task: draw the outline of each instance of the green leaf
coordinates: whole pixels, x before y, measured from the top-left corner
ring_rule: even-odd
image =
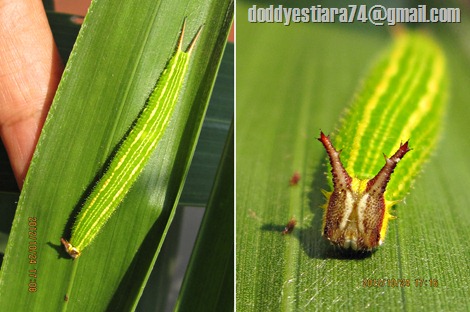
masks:
[[[406,200],[395,207],[398,219],[390,221],[386,242],[374,254],[362,257],[339,253],[321,237],[324,198],[320,190],[327,188],[325,158],[321,144],[316,140],[320,128],[327,133],[332,132],[342,111],[352,100],[358,85],[384,49],[393,42],[388,29],[362,24],[293,24],[288,27],[277,24],[251,24],[246,21],[247,10],[252,4],[237,2],[237,99],[236,252],[237,288],[236,293],[237,311],[385,310],[466,310],[470,303],[466,293],[470,290],[469,245],[461,240],[470,235],[470,196],[466,189],[470,181],[470,167],[465,155],[470,154],[470,144],[464,134],[468,132],[470,67],[470,56],[465,41],[465,26],[459,24],[425,25],[444,50],[449,67],[450,97],[447,120],[435,153],[419,176]],[[380,285],[363,287],[363,282],[388,280],[393,281],[410,281],[410,285]],[[292,216],[298,224],[290,235],[280,234]],[[301,174],[298,186],[289,186],[289,180],[296,170]],[[427,284],[420,285],[420,279],[426,280]],[[430,285],[430,278],[439,285]]]
[[[179,203],[181,205],[188,205],[197,207],[184,207],[184,209],[177,209],[176,214],[166,239],[140,301],[136,311],[160,311],[172,307],[175,302],[187,264],[186,259],[189,259],[197,231],[200,225],[200,219],[204,211],[199,206],[207,204],[214,178],[230,125],[230,120],[233,116],[234,74],[234,45],[228,42],[222,61],[201,132],[198,143]],[[204,286],[204,292],[211,292],[217,285]],[[212,254],[207,254],[205,258],[210,258]],[[230,230],[225,230],[233,232],[233,223]],[[199,288],[198,295],[203,292]],[[233,303],[232,290],[230,294]]]
[[[219,162],[234,114],[234,43],[228,43],[225,49],[222,61],[215,84],[214,88],[201,131],[197,146],[179,203],[188,206],[202,206],[207,204]]]
[[[175,311],[233,311],[233,247],[234,237],[233,233],[234,183],[234,143],[233,124],[230,130],[209,201],[205,213],[194,249],[181,290]],[[201,291],[201,285],[205,288]]]
[[[186,207],[178,208],[162,249],[137,307],[137,311],[159,311],[167,309],[175,304],[185,270],[187,266],[204,211],[199,206],[199,200],[206,206],[216,172],[230,127],[230,119],[233,115],[234,57],[234,44],[228,43],[225,49],[221,65],[216,81],[197,146],[179,203],[181,205],[189,202],[197,207]],[[204,292],[209,292],[218,285],[204,286]],[[233,233],[233,223],[231,226],[226,228],[226,234]],[[211,254],[206,254],[206,259],[211,258]],[[199,288],[198,295],[203,294]],[[208,240],[212,242],[213,237]]]
[[[174,3],[170,1],[142,1],[137,5],[119,1],[93,2],[81,30],[66,69],[44,128],[22,191],[3,264],[0,285],[0,304],[4,310],[18,311],[39,309],[45,306],[52,311],[63,309],[70,311],[132,310],[136,304],[172,219],[192,157],[232,17],[232,1],[201,1]],[[184,47],[201,25],[205,24],[205,30],[201,37],[191,65],[190,75],[173,120],[146,169],[99,237],[89,248],[87,255],[75,263],[66,257],[58,242],[70,229],[76,211],[102,170],[107,158],[122,138],[142,107],[174,48],[182,22],[186,16],[187,24]],[[28,254],[28,247],[35,239],[37,248]],[[36,252],[36,263],[30,263],[28,256]],[[37,218],[37,224],[28,224],[28,218]]]

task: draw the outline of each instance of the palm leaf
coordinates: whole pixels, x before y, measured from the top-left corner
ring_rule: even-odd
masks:
[[[237,3],[237,77],[244,77],[237,80],[237,174],[236,178],[237,226],[236,232],[237,308],[242,311],[385,310],[466,310],[470,303],[466,293],[470,290],[469,244],[462,241],[470,232],[470,197],[466,189],[470,181],[470,169],[466,156],[470,151],[470,145],[464,134],[468,132],[469,63],[470,57],[464,38],[468,31],[464,25],[426,25],[427,31],[431,33],[445,50],[452,84],[446,127],[436,151],[416,181],[405,201],[395,207],[398,219],[390,222],[387,238],[383,246],[370,256],[357,256],[336,252],[321,236],[322,217],[323,211],[320,207],[325,201],[320,189],[327,189],[325,155],[317,139],[320,128],[327,133],[332,132],[344,108],[352,101],[355,90],[373,62],[392,41],[387,28],[379,28],[364,24],[293,24],[288,27],[278,24],[251,24],[246,21],[246,12],[253,4]],[[291,216],[299,222],[290,235],[280,235]],[[289,180],[296,170],[302,176],[297,186],[289,186]]]
[[[0,304],[7,310],[43,309],[46,305],[52,312],[60,309],[100,311],[108,309],[127,311],[135,306],[163,241],[173,216],[192,157],[231,20],[232,2],[194,1],[174,4],[170,1],[143,1],[138,5],[117,1],[99,2],[92,3],[69,61],[44,128],[21,194],[2,268],[0,292]],[[191,73],[173,120],[150,163],[119,209],[93,244],[89,247],[87,255],[76,264],[66,258],[57,240],[68,232],[74,213],[102,170],[107,158],[122,138],[142,106],[174,48],[179,29],[185,16],[187,20],[187,34],[194,34],[203,23],[209,31],[201,37],[190,69]],[[36,263],[30,263],[28,257],[28,245],[36,240]],[[36,218],[37,225],[28,224],[28,218]],[[193,35],[188,35],[185,41],[186,46]],[[27,232],[36,232],[36,239]]]

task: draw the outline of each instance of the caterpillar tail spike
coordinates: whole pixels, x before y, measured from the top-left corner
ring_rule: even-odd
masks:
[[[202,24],[194,36],[185,52],[186,53],[190,55],[191,55],[193,49],[198,41],[203,28],[203,26]],[[182,49],[182,45],[184,37],[186,26],[186,19],[185,19],[181,30],[177,45],[177,50],[179,51],[183,51]]]

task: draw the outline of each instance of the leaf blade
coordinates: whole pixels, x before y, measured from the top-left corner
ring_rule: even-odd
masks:
[[[414,307],[452,309],[457,301],[463,308],[470,303],[463,293],[470,288],[468,281],[456,283],[452,276],[468,276],[469,244],[462,244],[459,238],[468,236],[469,198],[462,185],[468,185],[470,169],[463,155],[470,151],[470,143],[461,136],[469,129],[463,117],[470,114],[466,100],[469,95],[468,53],[463,52],[465,28],[458,25],[429,28],[444,48],[449,64],[451,95],[449,114],[442,140],[426,169],[416,180],[415,187],[405,201],[397,206],[398,219],[390,223],[389,235],[383,246],[368,259],[353,259],[338,256],[323,240],[320,233],[324,199],[320,191],[326,187],[324,152],[316,139],[319,128],[328,133],[332,132],[338,117],[353,95],[359,79],[363,77],[369,64],[390,40],[386,28],[373,28],[362,24],[346,25],[292,25],[288,28],[277,25],[245,23],[245,12],[252,4],[236,3],[239,14],[237,22],[237,76],[244,78],[237,81],[237,211],[236,220],[237,286],[236,295],[237,309],[245,311],[276,310],[331,310],[386,309],[391,306],[406,309],[412,303]],[[364,279],[414,279],[427,275],[435,276],[445,284],[446,288],[394,287],[361,287]],[[279,234],[292,216],[299,222],[290,236]],[[296,187],[289,188],[289,178],[298,170],[302,178]],[[456,37],[462,39],[458,45]]]
[[[2,273],[0,289],[2,306],[16,310],[23,310],[33,306],[44,306],[37,302],[46,302],[54,310],[67,305],[69,310],[105,310],[109,304],[118,301],[122,310],[135,305],[171,220],[193,152],[203,117],[231,17],[231,2],[218,3],[205,1],[190,1],[172,6],[170,1],[147,1],[138,6],[116,1],[107,3],[97,1],[91,6],[66,70],[31,166],[13,225]],[[187,12],[196,12],[188,22],[188,32],[195,32],[203,21],[210,21],[216,31],[201,38],[197,59],[191,70],[192,75],[186,85],[187,92],[178,110],[178,116],[149,165],[117,213],[107,225],[103,233],[104,242],[95,242],[90,248],[90,260],[81,259],[71,293],[67,293],[72,263],[57,258],[62,252],[55,241],[68,229],[66,224],[74,205],[79,202],[84,191],[98,174],[108,154],[122,137],[142,106],[174,46],[174,36]],[[32,295],[27,292],[25,278],[17,279],[18,274],[27,270],[27,253],[20,247],[29,244],[24,235],[27,216],[38,217],[38,268],[38,291]],[[118,299],[116,294],[124,288],[133,290]],[[120,242],[112,248],[107,242]],[[195,100],[198,104],[193,106],[188,104]],[[211,51],[209,59],[203,54]],[[69,301],[63,301],[66,294]]]

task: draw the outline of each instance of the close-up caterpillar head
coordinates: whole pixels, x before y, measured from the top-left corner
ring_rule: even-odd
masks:
[[[384,196],[388,183],[394,170],[398,163],[410,150],[407,142],[401,145],[392,157],[388,158],[384,155],[385,159],[385,164],[375,177],[369,180],[363,180],[351,177],[345,169],[340,159],[340,154],[331,143],[330,138],[321,132],[319,140],[324,146],[329,158],[332,170],[334,188],[332,192],[324,192],[327,199],[323,221],[322,235],[333,244],[345,249],[349,248],[359,251],[370,251],[383,243],[387,228],[388,220],[394,217],[390,213],[390,209],[396,202],[386,200]]]

